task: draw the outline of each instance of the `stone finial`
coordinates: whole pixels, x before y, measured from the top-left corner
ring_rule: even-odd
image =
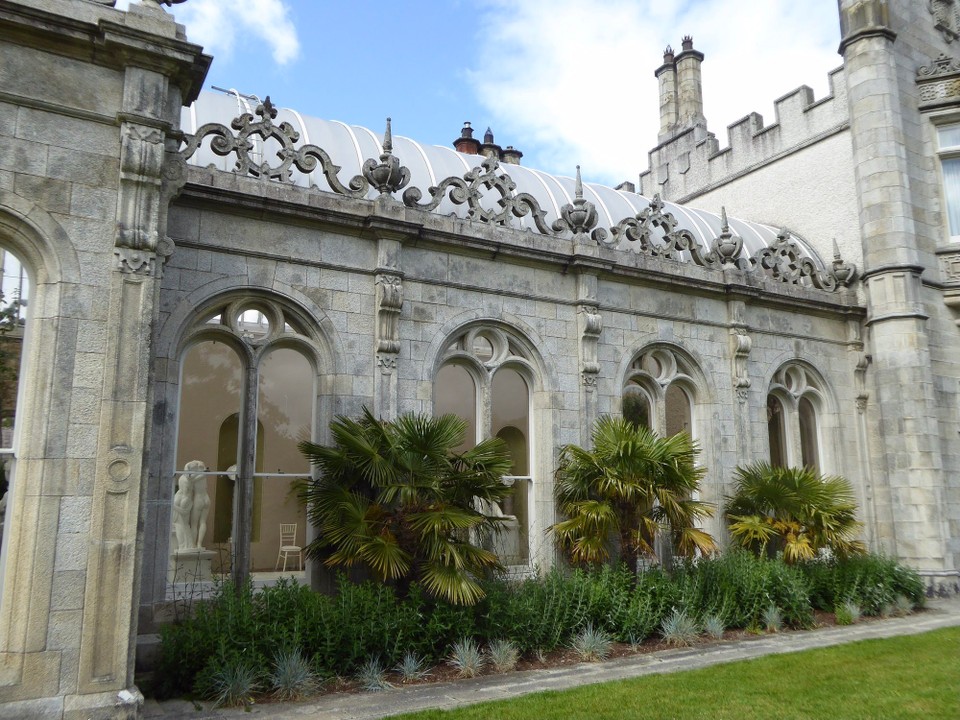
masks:
[[[598,215],[595,205],[584,198],[580,166],[576,165],[575,197],[572,203],[568,203],[560,208],[560,218],[552,225],[555,232],[570,231],[574,236],[574,241],[585,241],[589,233],[595,242],[602,245],[606,240],[606,231],[601,228],[596,228],[598,221]]]
[[[387,117],[382,147],[383,151],[379,158],[381,162],[377,163],[373,158],[367,160],[362,167],[363,177],[380,192],[381,197],[390,195],[398,191],[408,184],[410,180],[410,173],[409,169],[401,165],[400,160],[392,154],[392,131],[391,118]]]
[[[486,144],[494,144],[494,136],[492,131],[489,125],[485,132],[483,142]]]
[[[833,265],[831,273],[839,285],[847,287],[855,279],[856,273],[856,265],[843,261],[836,238],[833,238],[833,246],[834,256]]]
[[[739,256],[743,246],[743,239],[731,231],[726,213],[725,206],[721,206],[721,232],[714,240],[712,244],[712,249],[716,254],[717,258],[722,265],[728,265],[735,264]]]

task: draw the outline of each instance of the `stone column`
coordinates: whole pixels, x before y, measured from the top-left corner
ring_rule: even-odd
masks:
[[[893,527],[878,527],[880,535],[895,543],[896,555],[920,569],[937,570],[944,567],[946,549],[944,487],[939,432],[921,283],[923,268],[918,250],[910,194],[910,179],[901,139],[906,135],[903,115],[904,105],[897,79],[893,33],[886,0],[840,0],[842,39],[840,48],[845,62],[860,221],[874,385],[872,389],[879,418],[879,436],[874,456],[874,478],[888,487],[891,508],[877,508],[878,514],[893,517]]]

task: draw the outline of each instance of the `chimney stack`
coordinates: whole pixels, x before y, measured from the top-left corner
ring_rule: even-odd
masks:
[[[671,46],[666,47],[663,57],[663,64],[654,72],[659,82],[660,100],[660,128],[658,142],[664,142],[681,130],[699,126],[706,129],[706,121],[703,111],[701,68],[704,55],[694,49],[692,37],[688,35],[683,38],[681,52],[676,55]]]
[[[660,96],[660,126],[659,137],[662,141],[676,125],[678,118],[677,109],[677,77],[673,49],[668,45],[664,52],[662,65],[654,72],[659,82]]]
[[[473,137],[473,130],[470,122],[465,122],[459,138],[454,141],[453,145],[456,151],[464,154],[477,155],[480,151],[481,143]]]
[[[706,122],[703,112],[703,101],[701,71],[701,65],[704,58],[704,54],[693,49],[692,36],[684,36],[682,43],[682,52],[676,58],[675,63],[677,76],[678,96],[678,125],[685,127],[697,125],[705,126]]]
[[[492,130],[488,127],[484,135],[483,143],[473,137],[473,129],[470,122],[465,122],[460,135],[453,143],[455,150],[460,153],[470,155],[481,155],[494,158],[506,164],[520,165],[520,161],[523,155],[521,151],[511,146],[503,148],[495,143]]]

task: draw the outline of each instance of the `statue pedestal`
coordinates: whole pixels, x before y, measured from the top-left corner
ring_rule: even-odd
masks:
[[[213,551],[200,548],[174,551],[171,558],[168,581],[176,584],[202,582],[214,580],[210,561],[218,554]]]

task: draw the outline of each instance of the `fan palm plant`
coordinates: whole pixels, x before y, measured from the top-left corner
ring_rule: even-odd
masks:
[[[705,472],[695,464],[698,447],[685,432],[665,439],[624,419],[603,416],[597,422],[592,436],[594,449],[588,450],[575,445],[564,446],[561,453],[555,488],[559,509],[567,518],[551,527],[561,546],[574,562],[592,564],[604,563],[610,558],[611,540],[617,541],[620,557],[634,566],[641,556],[654,554],[654,538],[661,532],[669,533],[677,552],[684,555],[715,550],[715,542],[709,534],[696,527],[697,521],[714,513],[710,504],[692,499]]]
[[[748,466],[736,468],[734,494],[726,498],[726,515],[731,535],[737,543],[760,554],[782,552],[785,560],[790,563],[814,557],[821,548],[828,548],[838,556],[865,553],[865,546],[856,539],[861,524],[856,521],[856,506],[852,489],[848,481],[838,476],[822,476],[813,468],[775,467],[766,462],[758,462]]]
[[[301,495],[308,506],[308,519],[318,528],[317,538],[306,547],[307,554],[337,567],[365,566],[381,579],[396,584],[402,593],[416,580],[431,594],[457,604],[473,604],[484,595],[476,577],[501,567],[496,555],[481,546],[483,539],[499,529],[500,519],[483,514],[482,509],[505,498],[511,490],[500,481],[511,470],[511,460],[505,443],[497,438],[484,441],[463,453],[453,452],[463,441],[467,423],[455,416],[430,417],[408,414],[389,422],[378,420],[366,408],[359,420],[340,416],[330,425],[334,444],[328,447],[302,441],[298,447],[318,470],[318,478],[307,483]]]

